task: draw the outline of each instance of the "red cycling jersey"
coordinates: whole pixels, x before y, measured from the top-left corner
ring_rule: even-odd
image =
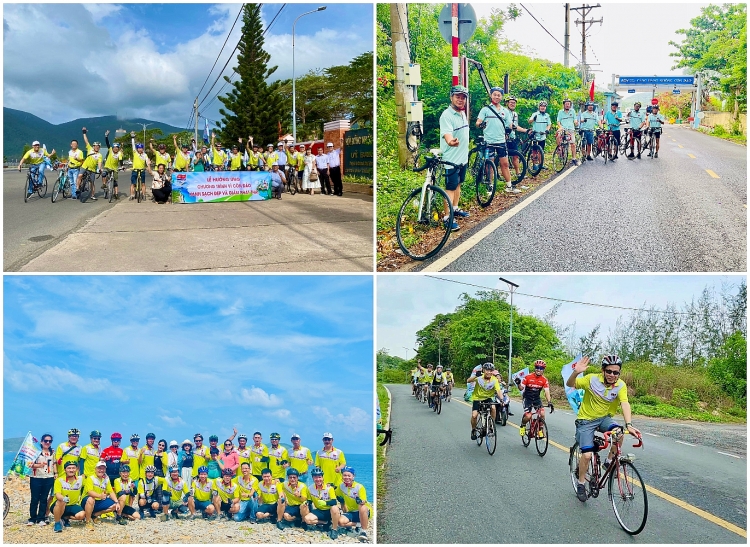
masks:
[[[107,476],[119,477],[119,471],[120,461],[124,450],[118,447],[110,446],[101,451],[100,458],[107,463]]]
[[[540,391],[545,388],[549,388],[549,383],[547,379],[544,375],[538,376],[534,373],[527,375],[522,379],[521,385],[525,387],[523,394],[524,399],[533,400],[540,399]]]

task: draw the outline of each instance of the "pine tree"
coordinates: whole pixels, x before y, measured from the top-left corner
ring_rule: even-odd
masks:
[[[261,4],[248,4],[244,6],[242,36],[238,47],[237,66],[235,70],[240,77],[232,85],[233,89],[225,96],[218,99],[227,107],[219,110],[223,118],[219,125],[219,136],[224,144],[236,143],[240,137],[246,140],[248,136],[252,136],[255,142],[264,148],[269,143],[277,144],[278,136],[278,123],[282,122],[282,130],[286,125],[287,113],[290,109],[279,92],[281,81],[268,84],[267,80],[277,70],[276,66],[268,67],[270,56],[263,48],[264,42],[261,18]]]

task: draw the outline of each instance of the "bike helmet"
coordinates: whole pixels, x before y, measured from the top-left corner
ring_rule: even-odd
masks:
[[[80,434],[80,430],[76,428],[73,428],[68,431],[68,436],[79,436]]]
[[[133,434],[130,436],[130,440],[132,441],[134,440],[139,441],[140,439],[139,435],[136,433],[137,434]]]
[[[169,468],[169,473],[180,473],[180,469],[178,467],[174,466]]]
[[[166,145],[162,143],[158,145],[158,149],[165,149],[166,147]]]
[[[208,473],[208,467],[206,466],[200,466],[198,469],[198,473]]]
[[[121,145],[117,142],[113,142],[115,143],[112,143],[112,148],[119,148],[120,146]]]
[[[322,470],[318,467],[314,467],[310,472],[311,476],[315,477],[316,476],[323,476],[324,474]]]
[[[136,149],[144,150],[142,149],[144,149],[144,145],[141,143],[136,143]]]
[[[155,437],[156,437],[154,433],[149,433],[146,435],[146,439],[155,439]]]
[[[293,475],[298,477],[299,475],[299,471],[296,469],[291,467],[287,469],[286,474],[288,477]]]
[[[102,435],[100,431],[96,430],[92,430],[90,434],[90,438],[92,438],[96,437],[101,438]]]
[[[227,468],[226,468],[222,471],[222,475],[225,476],[232,476],[235,474],[231,469]]]
[[[657,110],[659,109],[659,105],[658,104],[656,105],[651,106],[652,112],[653,110]]]
[[[565,98],[563,101],[563,106],[566,102],[571,104],[572,106],[572,102],[569,98]]]
[[[277,439],[275,440],[280,440],[280,438],[281,438],[279,433],[274,432],[270,434],[270,439],[272,440]]]
[[[517,98],[515,96],[511,95],[505,98],[506,102],[515,101],[517,101]]]
[[[586,108],[587,107],[592,106],[593,108],[594,104],[594,103],[590,101],[589,101],[585,103]]]
[[[440,364],[436,366],[436,369],[443,369],[443,366]]]
[[[534,366],[536,368],[540,368],[545,369],[546,367],[547,366],[545,361],[540,359],[535,361]]]
[[[97,141],[95,141],[92,145],[93,147],[100,146],[101,146],[101,143]]]
[[[145,472],[147,473],[149,472],[156,473],[156,467],[152,465],[150,465],[145,468]]]
[[[130,471],[130,467],[129,464],[121,464],[119,468],[119,472],[128,472]]]
[[[640,102],[636,102],[634,105],[634,108],[639,107],[641,107],[642,106]]]
[[[78,468],[78,464],[77,462],[72,460],[69,460],[65,463],[64,468],[66,469],[71,466]]]
[[[468,97],[468,89],[465,87],[461,85],[456,85],[451,87],[450,91],[450,95],[452,96],[458,94],[462,94]]]
[[[120,440],[122,439],[122,435],[118,432],[114,432],[111,436],[111,440]]]
[[[240,434],[238,437],[238,441],[242,439],[248,440],[248,438],[246,434]]]
[[[504,91],[501,87],[495,86],[490,89],[490,94],[491,94],[496,91],[500,92],[503,96],[504,95]]]
[[[342,473],[344,472],[348,472],[354,475],[356,474],[354,468],[350,466],[346,466],[342,468]]]
[[[451,370],[451,368],[449,367],[445,369],[446,372],[450,372]]]
[[[542,107],[542,106],[546,107],[548,105],[547,101],[546,101],[543,100],[538,103],[538,107]]]
[[[217,435],[210,435],[209,438],[209,442],[215,441],[216,443],[219,440]]]
[[[493,363],[487,362],[482,365],[482,370],[490,370],[490,371],[494,370],[494,366]]]
[[[602,364],[602,368],[603,368],[609,365],[616,365],[622,368],[622,361],[618,355],[613,354],[611,355],[607,355],[603,357]]]

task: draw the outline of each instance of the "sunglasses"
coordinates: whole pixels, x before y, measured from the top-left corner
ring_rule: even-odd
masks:
[[[607,374],[618,376],[620,375],[620,371],[618,370],[605,370],[604,373]]]
[[[323,438],[323,442],[331,442],[332,440],[333,439],[327,438]]]
[[[542,367],[535,367],[535,370],[540,371],[546,370]]]
[[[51,443],[52,441],[52,439],[42,439],[41,443]]]

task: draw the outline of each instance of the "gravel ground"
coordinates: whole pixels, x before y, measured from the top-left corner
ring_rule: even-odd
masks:
[[[157,519],[148,519],[123,526],[117,525],[112,518],[96,523],[94,532],[87,531],[80,522],[71,521],[71,526],[60,533],[54,533],[52,527],[26,526],[30,498],[28,479],[6,479],[4,489],[11,499],[11,509],[3,524],[3,543],[55,543],[60,544],[83,543],[131,544],[194,543],[208,544],[249,543],[285,544],[296,543],[360,543],[355,535],[347,534],[333,541],[324,532],[308,532],[297,528],[280,531],[272,524],[252,524],[248,522],[191,520],[183,520],[162,522]],[[373,538],[371,521],[368,536]]]

